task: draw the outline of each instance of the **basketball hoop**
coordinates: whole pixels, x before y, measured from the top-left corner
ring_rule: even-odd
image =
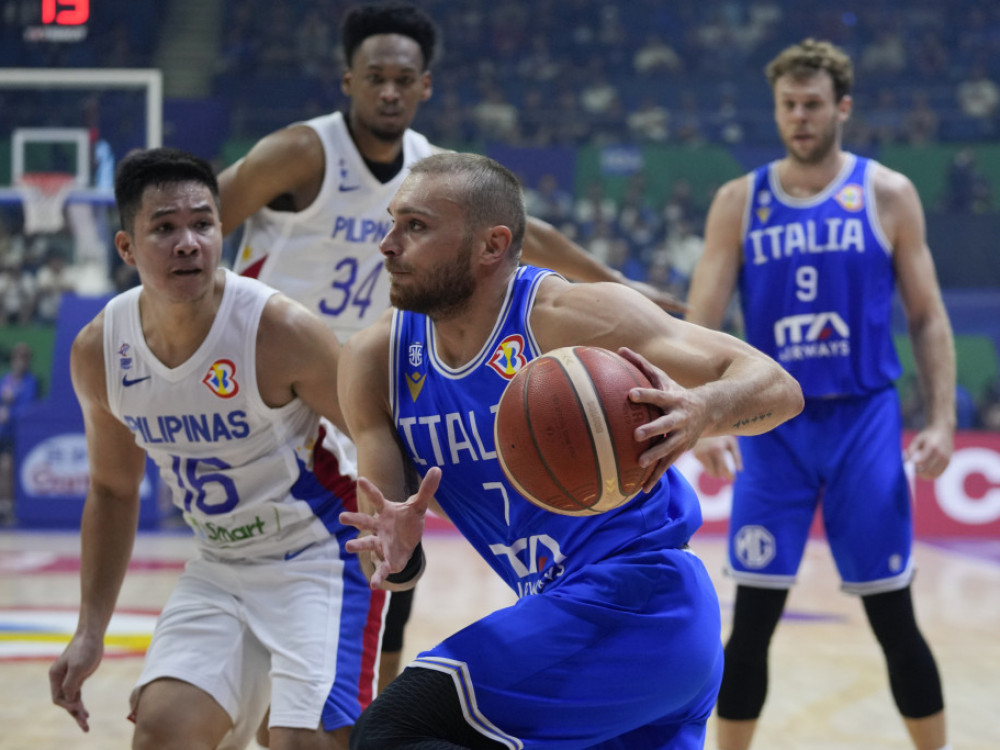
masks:
[[[24,234],[28,235],[60,232],[66,224],[64,209],[69,194],[77,185],[76,177],[72,174],[55,172],[22,173],[15,187],[21,195],[24,219]]]

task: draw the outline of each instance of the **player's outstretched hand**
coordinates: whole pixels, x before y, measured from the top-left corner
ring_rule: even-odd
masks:
[[[53,703],[63,708],[73,717],[84,732],[89,732],[89,714],[82,701],[82,684],[97,668],[103,656],[103,639],[90,639],[76,635],[64,651],[49,670],[50,690]]]
[[[733,481],[737,472],[742,470],[742,458],[737,439],[733,436],[701,437],[693,448],[693,453],[702,465],[709,476],[726,480]]]
[[[370,581],[372,588],[380,588],[388,576],[404,569],[422,537],[426,510],[440,483],[441,469],[433,466],[423,478],[416,493],[401,503],[389,502],[375,485],[365,478],[359,476],[358,489],[374,513],[342,512],[339,517],[342,524],[356,527],[361,532],[358,538],[348,541],[346,545],[347,552],[370,555],[374,570]]]
[[[638,353],[624,347],[619,349],[618,353],[640,369],[650,381],[654,388],[635,388],[630,391],[630,397],[633,402],[648,403],[662,410],[662,415],[635,430],[635,439],[641,441],[660,438],[639,457],[640,466],[658,465],[642,488],[648,492],[663,474],[682,454],[693,446],[705,428],[706,420],[706,405],[696,392],[684,388]]]

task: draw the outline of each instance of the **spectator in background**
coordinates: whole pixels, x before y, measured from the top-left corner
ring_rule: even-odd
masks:
[[[586,111],[582,107],[576,91],[571,85],[564,85],[557,91],[556,98],[558,116],[550,127],[552,142],[567,146],[578,146],[586,144],[589,135],[589,123]]]
[[[636,173],[628,182],[618,212],[617,224],[620,234],[628,240],[633,256],[646,263],[654,247],[659,242],[662,225],[658,212],[649,202],[647,195],[647,185],[646,176],[642,173]]]
[[[988,77],[986,67],[983,62],[979,61],[972,66],[966,79],[959,84],[957,91],[957,98],[963,113],[980,124],[980,134],[985,135],[993,132],[995,128],[993,121],[1000,106],[1000,87]]]
[[[588,67],[587,80],[580,92],[580,102],[583,109],[591,115],[600,115],[611,111],[619,95],[617,88],[609,78],[602,59],[593,57]]]
[[[617,220],[618,210],[618,204],[616,200],[605,192],[605,185],[599,178],[589,182],[584,195],[575,200],[573,211],[573,217],[584,233],[588,233],[589,228],[601,221],[611,223]]]
[[[607,264],[620,272],[627,278],[639,281],[646,281],[647,271],[641,260],[633,253],[628,240],[622,237],[615,237],[610,240],[608,248]]]
[[[626,122],[629,134],[638,143],[665,143],[668,139],[670,132],[670,113],[666,108],[659,105],[654,97],[650,95],[645,95],[638,108],[627,115]]]
[[[64,294],[75,291],[75,284],[70,271],[67,267],[65,259],[61,253],[53,251],[49,253],[44,263],[36,273],[36,286],[35,319],[39,323],[50,325],[56,322],[61,301]]]
[[[694,232],[691,222],[685,219],[680,219],[669,224],[667,234],[662,253],[669,266],[671,282],[676,287],[682,290],[682,297],[685,296],[695,267],[702,254],[704,247],[704,239]]]
[[[870,110],[866,118],[874,142],[880,145],[889,145],[897,142],[902,131],[902,115],[895,89],[887,86],[879,89],[875,104]]]
[[[876,37],[865,46],[861,54],[858,68],[872,78],[891,77],[900,73],[906,68],[907,60],[906,49],[901,35],[897,29],[882,27],[876,33]]]
[[[944,209],[959,213],[983,213],[990,210],[992,202],[992,187],[986,177],[979,170],[976,161],[976,155],[973,149],[967,147],[958,150],[948,168]]]
[[[477,127],[479,137],[488,142],[498,142],[512,144],[516,143],[518,139],[518,115],[517,108],[507,100],[503,91],[497,83],[486,80],[480,88],[480,101],[472,107],[472,117]]]
[[[683,69],[683,62],[678,54],[656,33],[649,33],[646,38],[643,46],[638,49],[633,57],[633,68],[638,75],[655,75],[680,73]]]
[[[548,38],[544,34],[536,33],[531,37],[529,51],[521,57],[517,67],[518,74],[523,79],[530,82],[544,83],[556,79],[562,72],[563,64],[552,52]]]
[[[738,144],[744,140],[744,129],[740,119],[740,110],[736,97],[736,89],[734,85],[727,82],[719,88],[719,101],[716,109],[710,116],[714,137],[728,144]]]
[[[465,107],[457,91],[453,90],[446,90],[441,99],[441,105],[430,114],[437,137],[443,144],[460,144],[467,143],[472,139]]]
[[[948,47],[944,43],[937,32],[933,30],[927,30],[922,35],[911,56],[911,70],[923,78],[929,80],[942,79],[947,75],[950,64],[950,55]]]
[[[9,371],[0,380],[0,523],[9,523],[13,518],[14,484],[14,464],[15,432],[17,421],[27,406],[35,402],[39,394],[39,382],[31,370],[32,350],[28,344],[20,342],[12,347]]]
[[[329,69],[335,62],[332,51],[334,43],[333,30],[327,21],[328,13],[314,7],[308,9],[296,32],[296,51],[302,71],[307,76],[313,78],[318,77],[322,71]]]
[[[689,180],[682,177],[676,179],[671,186],[663,211],[663,218],[668,227],[681,220],[693,221],[696,216],[696,210],[693,193],[693,188]]]
[[[939,116],[931,105],[929,96],[925,90],[916,90],[913,94],[911,106],[904,116],[903,125],[904,138],[911,145],[924,145],[936,141],[939,125]]]
[[[25,325],[33,320],[36,291],[36,284],[34,276],[24,266],[20,259],[8,258],[0,270],[0,319],[0,324],[6,325],[17,324]]]
[[[526,209],[528,213],[558,227],[567,221],[571,220],[573,215],[573,197],[571,193],[561,187],[555,175],[551,173],[545,173],[540,177],[536,188],[525,188]]]
[[[268,5],[268,19],[262,30],[264,39],[259,52],[259,70],[271,74],[300,74],[296,39],[297,35],[296,30],[299,26],[294,19],[292,6],[281,3]]]
[[[586,231],[586,239],[584,245],[587,251],[600,262],[611,266],[612,246],[617,237],[613,221],[603,218],[598,218],[593,224],[589,225]]]
[[[688,90],[681,93],[680,108],[674,119],[674,138],[684,145],[695,146],[705,143],[706,139],[704,132],[701,114],[697,97],[693,91]]]

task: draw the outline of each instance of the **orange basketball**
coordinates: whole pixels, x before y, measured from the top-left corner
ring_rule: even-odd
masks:
[[[495,443],[499,462],[510,483],[526,498],[542,508],[565,515],[591,515],[617,508],[638,494],[653,468],[640,468],[638,458],[653,441],[636,442],[634,429],[655,419],[661,412],[649,404],[632,403],[627,394],[634,387],[652,387],[643,372],[616,353],[602,348],[577,346],[555,349],[531,361],[514,376],[501,397],[495,421]]]

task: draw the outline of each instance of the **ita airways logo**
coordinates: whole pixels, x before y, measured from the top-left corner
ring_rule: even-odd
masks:
[[[498,345],[488,361],[488,365],[506,380],[511,380],[518,371],[527,364],[527,359],[524,353],[526,348],[524,339],[519,333],[504,338]]]
[[[858,212],[864,208],[863,194],[863,190],[861,186],[856,184],[848,184],[841,189],[835,197],[836,201],[847,211]]]
[[[236,373],[236,366],[230,359],[219,359],[212,364],[202,381],[213,393],[221,398],[231,398],[239,392],[239,385],[235,377]]]

